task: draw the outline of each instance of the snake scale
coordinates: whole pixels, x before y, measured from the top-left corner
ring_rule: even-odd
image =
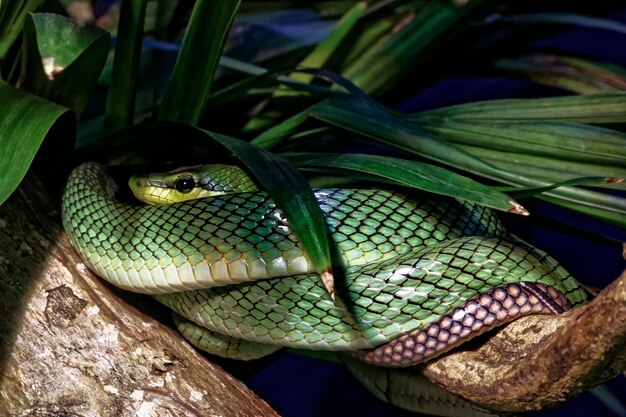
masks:
[[[428,360],[496,326],[528,314],[558,313],[585,301],[586,294],[577,281],[546,253],[526,244],[510,240],[493,211],[451,198],[419,193],[408,195],[395,191],[375,189],[318,189],[314,191],[326,220],[334,257],[336,300],[331,299],[280,209],[265,192],[250,188],[237,189],[237,179],[221,181],[201,171],[177,171],[166,178],[135,179],[135,186],[151,185],[149,196],[156,203],[168,201],[158,189],[181,189],[194,199],[161,205],[132,205],[115,200],[116,186],[103,165],[88,162],[76,168],[70,176],[62,200],[63,224],[74,246],[91,270],[118,287],[150,294],[185,318],[179,327],[191,341],[203,347],[205,328],[220,334],[233,351],[231,338],[237,338],[236,345],[269,346],[269,352],[283,346],[321,350],[350,351],[366,362],[387,366],[408,366]],[[215,188],[226,194],[205,198],[198,188]]]

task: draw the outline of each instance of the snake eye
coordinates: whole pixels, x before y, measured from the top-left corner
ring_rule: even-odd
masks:
[[[176,180],[174,185],[176,189],[180,192],[184,194],[191,192],[191,191],[195,186],[195,180],[190,176],[186,175],[180,177]]]

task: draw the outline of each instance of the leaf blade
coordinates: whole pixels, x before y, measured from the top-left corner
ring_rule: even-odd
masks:
[[[212,132],[206,131],[208,135],[227,148],[247,166],[284,212],[291,226],[303,245],[330,295],[334,298],[334,289],[329,244],[324,217],[317,201],[307,181],[297,169],[284,159],[267,151],[236,139]]]
[[[488,186],[479,183],[468,178],[436,166],[420,162],[377,155],[357,154],[314,154],[286,155],[288,159],[293,161],[297,166],[306,167],[321,167],[338,169],[367,174],[390,181],[395,184],[461,199],[503,211],[515,211],[525,215],[524,209],[509,196]]]
[[[109,133],[132,124],[134,120],[138,71],[143,37],[143,30],[148,0],[123,1],[121,5],[116,44],[110,83],[106,102],[104,118],[104,132]]]
[[[18,186],[25,175],[42,143],[51,130],[69,123],[73,119],[67,109],[31,94],[0,81],[0,171],[4,173],[0,178],[0,205],[8,198]]]
[[[79,26],[65,17],[50,13],[27,14],[24,30],[24,47],[21,83],[24,89],[34,94],[74,110],[77,118],[81,115],[89,99],[104,65],[108,52],[110,34],[96,27],[90,26]]]
[[[222,50],[233,22],[235,14],[240,4],[240,0],[225,0],[221,1],[199,0],[195,3],[190,22],[185,34],[180,52],[157,115],[158,120],[166,120],[190,123],[196,125],[202,116]]]

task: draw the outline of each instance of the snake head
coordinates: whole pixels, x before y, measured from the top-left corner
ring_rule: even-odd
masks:
[[[242,169],[236,166],[217,164],[178,168],[169,172],[134,175],[129,180],[129,187],[137,199],[147,204],[153,205],[162,204],[170,204],[195,199],[216,196],[238,192],[256,191],[256,187]]]

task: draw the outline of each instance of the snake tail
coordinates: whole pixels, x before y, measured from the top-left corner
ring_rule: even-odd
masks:
[[[494,417],[498,415],[482,408],[446,390],[442,387],[430,381],[415,368],[387,368],[364,363],[355,357],[347,355],[341,355],[342,360],[352,375],[371,393],[380,400],[402,408],[430,416],[459,417]]]
[[[277,351],[283,347],[280,346],[257,343],[220,334],[199,326],[174,312],[172,316],[177,329],[191,344],[204,351],[213,355],[225,358],[246,361],[257,359],[267,356]]]
[[[518,283],[503,285],[492,289],[470,300],[423,328],[411,332],[383,345],[371,350],[355,351],[354,354],[364,362],[391,367],[400,367],[410,365],[441,354],[468,340],[515,319],[532,314],[559,314],[571,308],[569,301],[555,288],[539,283],[522,281]]]

